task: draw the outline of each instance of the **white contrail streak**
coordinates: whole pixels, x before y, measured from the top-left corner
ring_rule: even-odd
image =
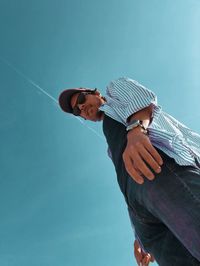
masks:
[[[2,61],[6,64],[18,74],[23,78],[28,81],[28,82],[34,86],[46,95],[51,99],[54,101],[58,104],[58,101],[52,96],[43,89],[32,80],[28,77],[25,75],[19,70],[7,61],[3,59],[0,60]]]
[[[35,87],[52,100],[58,104],[58,100],[56,99],[52,96],[46,91],[37,84],[34,81],[24,74],[18,69],[9,62],[7,60],[0,58],[1,61],[7,65],[13,70],[20,76],[23,78],[29,83]],[[95,134],[102,139],[104,138],[96,131],[92,128],[90,127],[86,124],[78,117],[74,116],[79,122],[85,126]]]

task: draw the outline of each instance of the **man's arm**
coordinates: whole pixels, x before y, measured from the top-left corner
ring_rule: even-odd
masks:
[[[125,126],[134,119],[141,120],[145,128],[149,126],[151,122],[153,113],[153,120],[160,113],[161,107],[157,105],[157,98],[155,94],[150,90],[146,88],[140,84],[136,81],[129,78],[119,78],[119,79],[112,81],[107,88],[107,93],[110,98],[115,101],[116,111],[122,122]],[[156,150],[152,145],[150,141],[148,136],[144,134],[144,130],[139,126],[129,131],[127,135],[127,146],[123,154],[123,158],[127,172],[130,174],[135,181],[141,184],[145,181],[141,175],[146,177],[151,180],[154,178],[154,175],[147,165],[149,165],[156,173],[160,173],[160,165],[162,165],[162,160],[160,156]]]
[[[148,107],[144,108],[141,110],[135,113],[128,118],[127,121],[129,123],[133,120],[139,120],[143,121],[143,124],[146,129],[150,124],[152,119],[153,108],[153,104],[150,104]]]
[[[126,169],[129,174],[137,183],[141,184],[145,181],[141,175],[143,175],[149,179],[149,180],[153,180],[155,176],[149,168],[148,165],[157,173],[160,173],[161,169],[160,165],[161,166],[163,162],[161,157],[154,147],[152,145],[149,139],[148,135],[144,134],[144,130],[139,126],[134,128],[127,133],[127,145],[125,151],[124,149],[123,158]],[[128,123],[135,119],[142,121],[143,126],[146,128],[149,126],[152,120],[153,104],[150,105],[130,116],[127,120]]]

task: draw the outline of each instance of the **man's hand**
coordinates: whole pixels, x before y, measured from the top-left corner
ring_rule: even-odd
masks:
[[[148,266],[150,262],[154,262],[155,259],[154,259],[153,255],[150,254],[143,251],[138,241],[139,240],[135,240],[134,245],[134,253],[138,266]]]
[[[144,130],[140,127],[137,127],[128,132],[127,137],[127,145],[125,149],[123,154],[123,158],[125,165],[125,167],[130,176],[138,183],[141,184],[145,181],[141,175],[143,175],[150,180],[153,180],[155,176],[149,168],[148,166],[150,166],[155,172],[156,173],[160,173],[161,171],[161,167],[160,167],[163,163],[162,159],[158,152],[156,150],[152,145],[150,141],[148,136],[141,131]]]

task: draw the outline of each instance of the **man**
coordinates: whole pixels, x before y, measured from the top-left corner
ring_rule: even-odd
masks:
[[[138,263],[142,263],[143,259],[150,253],[154,256],[158,264],[162,266],[200,265],[200,136],[163,111],[157,103],[157,99],[154,93],[132,79],[126,78],[120,78],[111,82],[107,88],[106,96],[102,97],[99,91],[83,88],[66,90],[62,92],[59,98],[59,103],[63,111],[77,115],[87,120],[96,121],[103,121],[103,130],[106,138],[117,175],[119,185],[127,204],[130,218],[136,234],[135,255]],[[146,253],[138,252],[137,243]],[[151,261],[144,259],[145,266]]]

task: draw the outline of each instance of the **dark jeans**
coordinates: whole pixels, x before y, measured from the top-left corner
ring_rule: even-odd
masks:
[[[198,167],[186,166],[181,166],[176,163],[175,160],[169,157],[161,151],[158,150],[163,159],[164,163],[162,167],[162,172],[156,176],[153,182],[146,179],[143,185],[139,185],[129,176],[126,185],[126,200],[129,207],[129,212],[137,234],[146,250],[154,255],[158,264],[162,266],[193,266],[200,265],[200,170]]]
[[[189,166],[180,166],[175,161],[160,150],[158,151],[162,157],[164,162],[161,173],[156,175],[154,181],[145,180],[144,184],[140,185],[135,182],[127,173],[123,162],[122,155],[127,143],[127,132],[125,126],[111,118],[105,115],[103,122],[103,130],[112,155],[112,160],[116,169],[118,183],[127,203],[132,222],[133,223],[137,234],[146,250],[154,255],[157,262],[160,266],[200,266],[200,168]]]

